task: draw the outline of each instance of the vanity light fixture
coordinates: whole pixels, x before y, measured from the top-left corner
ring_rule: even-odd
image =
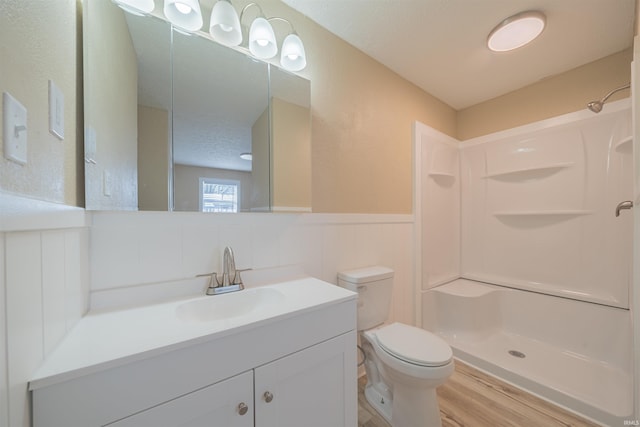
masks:
[[[210,34],[214,40],[228,46],[236,46],[240,44],[242,40],[242,35],[240,21],[238,15],[229,0],[218,0],[212,9],[210,23]]]
[[[542,12],[536,11],[525,11],[512,16],[504,20],[493,29],[489,35],[487,41],[487,45],[492,51],[503,52],[513,50],[528,44],[540,35],[544,29],[546,24],[546,17]]]
[[[270,23],[263,17],[258,17],[252,22],[249,33],[249,49],[252,54],[258,58],[265,59],[273,58],[277,53],[278,49],[274,31]]]
[[[269,18],[268,21],[277,20],[285,22],[290,26],[291,31],[285,38],[282,45],[280,62],[284,68],[290,71],[300,71],[306,67],[306,56],[303,43],[290,22],[283,18],[276,17],[272,18]]]
[[[209,33],[214,40],[224,45],[231,46],[238,46],[243,42],[242,19],[248,8],[255,5],[259,10],[259,15],[252,22],[248,32],[248,42],[246,47],[254,57],[261,59],[270,59],[276,56],[278,52],[278,46],[274,30],[270,21],[282,21],[289,25],[290,30],[283,42],[281,50],[280,63],[283,68],[289,71],[300,71],[305,68],[307,64],[305,51],[303,43],[289,20],[279,17],[266,18],[261,7],[256,2],[248,3],[242,10],[239,17],[230,0],[217,0],[212,9],[209,28]],[[203,25],[203,19],[199,0],[164,0],[163,14],[173,25],[175,30],[188,35],[201,29]],[[154,8],[154,0],[111,0],[126,11],[138,15],[150,14]]]
[[[202,28],[203,22],[202,14],[198,0],[164,0],[164,14],[174,26],[187,31],[192,32],[198,31]]]
[[[275,57],[278,52],[278,48],[274,30],[271,24],[272,21],[281,21],[286,23],[290,26],[290,31],[284,40],[282,45],[280,62],[283,68],[289,71],[300,71],[306,67],[306,56],[303,44],[301,38],[297,34],[291,22],[286,19],[279,17],[265,18],[262,8],[257,3],[249,3],[241,10],[240,19],[241,24],[245,13],[249,7],[256,6],[260,11],[260,15],[253,21],[249,30],[249,39],[248,46],[251,54],[260,59],[269,59]]]
[[[112,0],[114,3],[124,10],[132,14],[140,16],[151,13],[155,6],[154,0]]]
[[[240,14],[240,21],[242,24],[242,20],[247,10],[252,6],[258,7],[260,14],[252,21],[249,31],[249,36],[248,47],[252,55],[261,59],[268,59],[272,58],[276,55],[278,50],[275,35],[273,28],[269,22],[265,17],[262,8],[256,3],[253,2],[246,5],[242,10]]]
[[[248,152],[244,152],[246,153],[241,153],[240,156],[241,159],[251,161],[252,159],[252,153]]]

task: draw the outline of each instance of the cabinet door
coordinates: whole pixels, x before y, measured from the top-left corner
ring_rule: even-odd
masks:
[[[167,402],[108,425],[110,427],[252,427],[254,415],[253,404],[253,372],[249,371]]]
[[[354,331],[316,345],[255,369],[255,383],[256,427],[355,427],[357,423],[357,387],[356,336]]]

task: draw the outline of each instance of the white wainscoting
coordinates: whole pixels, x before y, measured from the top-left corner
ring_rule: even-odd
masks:
[[[336,214],[212,214],[173,212],[94,212],[91,233],[91,305],[93,309],[108,308],[113,305],[146,303],[205,291],[207,278],[194,279],[196,275],[221,270],[224,246],[232,246],[235,255],[236,267],[258,269],[297,265],[301,266],[307,274],[331,283],[337,283],[337,273],[342,270],[377,264],[388,266],[396,271],[390,320],[414,324],[413,296],[414,292],[414,215]]]
[[[30,427],[30,410],[27,387],[27,382],[48,354],[88,309],[89,235],[85,212],[81,209],[0,193],[0,202],[2,208],[0,215],[0,427]]]

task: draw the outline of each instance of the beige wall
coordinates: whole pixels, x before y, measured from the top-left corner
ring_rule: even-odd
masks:
[[[308,66],[301,74],[312,81],[312,209],[317,212],[410,213],[412,209],[412,123],[417,120],[458,139],[465,139],[581,109],[591,99],[598,99],[610,90],[628,81],[631,52],[625,51],[458,112],[400,77],[390,70],[278,1],[260,2],[267,16],[284,16],[290,20],[304,41],[307,52]],[[76,68],[79,64],[76,58],[75,24],[76,4],[71,0],[44,2],[32,0],[2,0],[0,4],[0,26],[2,63],[14,66],[0,68],[0,90],[8,90],[29,107],[30,149],[30,165],[26,168],[0,159],[0,189],[70,204],[81,203],[82,185],[82,161],[76,157],[81,134],[76,139],[75,100]],[[65,94],[65,142],[61,143],[48,133],[46,115],[46,80],[51,77],[62,87]],[[240,10],[249,0],[239,0],[233,4]],[[116,176],[127,175],[127,171],[114,170]],[[284,30],[277,25],[276,31],[279,38]],[[627,91],[617,97],[629,96]]]
[[[82,204],[82,188],[81,161],[78,157],[77,143],[79,139],[77,131],[78,64],[76,56],[82,44],[77,42],[77,7],[76,0],[43,1],[39,0],[1,0],[0,8],[0,92],[8,92],[27,108],[28,164],[22,165],[6,160],[0,155],[0,190],[25,195],[34,198],[72,205]],[[48,79],[52,79],[64,94],[64,140],[61,141],[49,132],[48,113]],[[5,143],[0,132],[0,148]],[[0,101],[0,118],[2,111],[2,106]]]
[[[526,124],[564,114],[585,109],[589,101],[601,99],[608,92],[629,82],[630,78],[630,64],[632,60],[632,48],[623,51],[555,76],[551,77],[513,92],[459,111],[457,118],[457,139],[463,140]],[[622,91],[610,97],[611,101],[630,96],[630,91]]]
[[[309,120],[310,116],[309,108],[293,104],[276,98],[271,98],[271,115],[272,119],[271,134],[271,177],[271,187],[272,209],[276,211],[311,211],[311,132]]]
[[[312,211],[317,212],[381,213],[410,213],[412,209],[412,124],[418,120],[449,135],[456,135],[456,112],[449,106],[400,77],[392,71],[291,9],[281,11],[271,7],[276,2],[268,2],[265,6],[266,15],[284,16],[292,22],[305,44],[308,66],[302,74],[311,79],[312,133]]]
[[[170,142],[169,127],[169,115],[168,111],[151,107],[139,105],[138,110],[138,206],[139,210],[163,211],[168,210],[169,202],[169,192],[168,188],[169,180],[169,146]]]
[[[258,118],[252,127],[252,157],[253,155],[251,178],[251,194],[249,204],[251,210],[258,211],[268,211],[270,204],[270,166],[269,135],[269,112],[267,108]]]
[[[89,16],[89,20],[83,24],[91,29],[91,36],[84,51],[89,67],[86,74],[90,77],[85,80],[85,127],[95,129],[96,145],[95,164],[88,164],[85,170],[86,204],[87,209],[124,209],[135,210],[138,206],[137,181],[137,107],[137,60],[123,11],[106,1],[84,2],[85,17]]]

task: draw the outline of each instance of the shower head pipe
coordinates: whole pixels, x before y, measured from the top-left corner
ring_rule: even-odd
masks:
[[[587,104],[588,109],[595,113],[599,113],[602,109],[604,104],[610,96],[619,91],[631,88],[629,83],[625,85],[615,89],[611,91],[607,94],[600,100],[596,101],[592,101]]]

